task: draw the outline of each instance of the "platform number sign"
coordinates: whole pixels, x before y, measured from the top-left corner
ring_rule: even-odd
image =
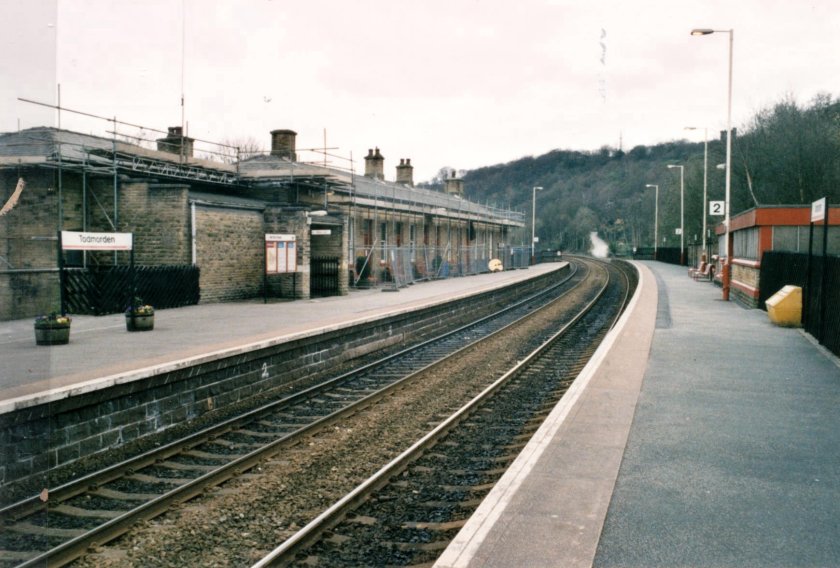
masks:
[[[709,215],[714,216],[721,216],[725,215],[725,201],[709,201]]]

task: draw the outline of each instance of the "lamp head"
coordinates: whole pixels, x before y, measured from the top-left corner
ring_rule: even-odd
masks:
[[[694,29],[690,32],[692,36],[697,36],[708,35],[714,33],[714,30],[710,29]]]
[[[684,166],[680,165],[669,164],[668,166],[667,164],[667,168],[671,169],[674,168],[681,168]]]
[[[646,184],[645,188],[646,187],[651,187],[656,188],[659,186],[655,184]]]
[[[539,186],[533,187],[534,191],[543,190],[543,187]]]

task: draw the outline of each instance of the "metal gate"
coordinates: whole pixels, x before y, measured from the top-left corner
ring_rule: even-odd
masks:
[[[329,257],[320,257],[310,259],[310,296],[330,296],[339,294],[339,258]]]

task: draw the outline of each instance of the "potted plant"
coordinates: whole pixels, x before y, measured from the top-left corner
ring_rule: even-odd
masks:
[[[149,331],[154,329],[154,310],[153,306],[144,303],[142,299],[138,297],[134,298],[125,311],[126,327],[128,331]]]
[[[34,326],[35,336],[37,345],[63,345],[69,342],[70,329],[72,320],[69,315],[53,312],[49,314],[39,316],[35,319]]]

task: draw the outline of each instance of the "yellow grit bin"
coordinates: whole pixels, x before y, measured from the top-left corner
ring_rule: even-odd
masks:
[[[798,286],[786,285],[765,302],[770,321],[779,326],[793,327],[797,327],[801,326],[802,309],[802,288]]]

